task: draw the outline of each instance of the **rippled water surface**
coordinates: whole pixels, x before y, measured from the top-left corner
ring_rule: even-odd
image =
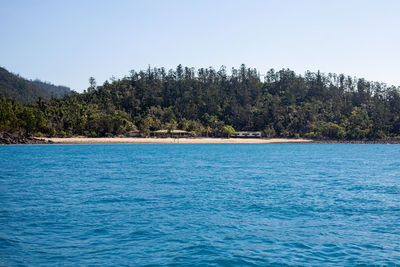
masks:
[[[381,265],[400,264],[400,145],[297,145],[293,144],[241,145],[164,145],[26,145],[0,146],[0,265],[10,266],[25,265],[35,266],[52,265],[194,265],[333,265],[376,264]]]

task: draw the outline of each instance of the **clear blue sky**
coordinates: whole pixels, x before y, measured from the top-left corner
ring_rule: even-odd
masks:
[[[400,1],[337,0],[333,1],[315,0],[228,1],[206,0],[197,1],[185,0],[134,1],[68,0],[63,1],[19,0],[2,0],[0,6],[0,66],[29,79],[39,78],[57,84],[67,85],[80,92],[88,87],[88,77],[94,76],[99,85],[112,76],[119,78],[129,74],[130,69],[141,70],[149,66],[174,68],[179,64],[192,67],[239,67],[242,62],[251,67],[255,67],[262,73],[271,68],[290,68],[303,75],[305,70],[341,73],[400,86]]]

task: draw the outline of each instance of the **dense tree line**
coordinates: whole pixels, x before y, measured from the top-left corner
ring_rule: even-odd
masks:
[[[139,131],[141,135],[148,136],[151,131],[162,129],[181,129],[186,130],[197,136],[220,136],[228,134],[232,130],[230,126],[237,130],[263,131],[266,137],[298,137],[344,139],[377,139],[398,136],[400,131],[400,88],[377,82],[372,82],[343,75],[308,72],[301,76],[288,69],[277,71],[269,70],[262,81],[257,70],[242,65],[239,69],[232,69],[229,74],[224,66],[217,70],[210,68],[197,70],[179,65],[175,70],[166,70],[162,68],[150,68],[139,72],[131,71],[129,76],[122,79],[114,79],[97,87],[93,78],[90,87],[83,94],[73,93],[61,99],[41,100],[28,106],[22,106],[8,99],[1,99],[0,130],[41,132],[46,135],[72,135],[107,136]]]

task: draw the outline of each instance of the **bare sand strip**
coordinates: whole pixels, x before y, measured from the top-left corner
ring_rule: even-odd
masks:
[[[274,138],[269,139],[257,138],[128,138],[130,137],[122,138],[117,137],[115,138],[98,138],[76,137],[72,137],[68,138],[42,138],[48,141],[58,144],[175,144],[234,144],[258,144],[281,143],[310,143],[314,141],[307,139],[296,139]]]

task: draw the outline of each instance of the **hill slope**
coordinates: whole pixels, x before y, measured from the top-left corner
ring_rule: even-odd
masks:
[[[9,98],[12,98],[23,104],[31,103],[37,101],[40,97],[43,99],[49,99],[53,96],[54,97],[61,97],[65,95],[70,93],[70,88],[63,86],[56,86],[52,84],[40,81],[40,80],[31,81],[23,78],[8,71],[4,68],[0,67],[0,95],[3,95]]]

